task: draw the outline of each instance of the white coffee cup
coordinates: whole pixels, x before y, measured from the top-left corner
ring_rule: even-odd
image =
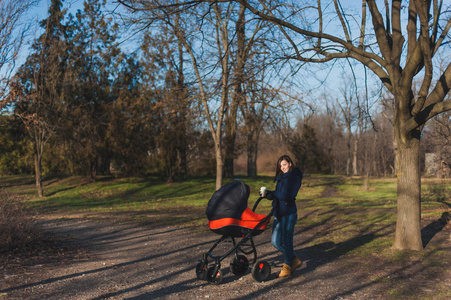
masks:
[[[261,187],[260,190],[260,195],[263,197],[267,196],[266,195],[266,187]]]

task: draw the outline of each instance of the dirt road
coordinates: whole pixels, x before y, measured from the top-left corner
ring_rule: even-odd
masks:
[[[41,261],[28,265],[13,261],[0,269],[0,299],[375,299],[410,298],[449,299],[451,295],[451,259],[442,263],[444,267],[431,272],[424,261],[400,261],[396,264],[387,264],[375,258],[362,261],[357,257],[348,254],[355,242],[338,245],[328,242],[308,247],[305,245],[313,233],[301,226],[295,233],[295,252],[305,263],[291,278],[278,279],[276,275],[282,266],[281,257],[270,244],[270,229],[255,238],[259,257],[268,261],[273,269],[269,281],[257,283],[249,272],[240,278],[231,273],[228,258],[222,266],[224,277],[221,285],[212,285],[196,278],[195,267],[203,252],[209,249],[219,236],[204,228],[192,229],[186,228],[141,226],[83,219],[53,219],[41,221],[43,228],[64,239],[66,248],[73,252],[70,256]],[[451,228],[450,223],[434,237],[434,242],[443,243],[444,247],[451,248]],[[375,237],[369,235],[358,237],[362,244],[370,241]],[[229,249],[230,243],[217,251]]]

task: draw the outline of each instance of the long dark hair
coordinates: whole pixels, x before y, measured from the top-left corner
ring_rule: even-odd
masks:
[[[291,158],[287,155],[282,155],[278,160],[277,162],[275,175],[274,179],[275,179],[280,175],[283,173],[281,169],[281,163],[283,160],[287,161],[290,165],[289,171],[291,171],[295,166]]]

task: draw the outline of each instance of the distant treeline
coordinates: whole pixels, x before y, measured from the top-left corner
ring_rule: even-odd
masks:
[[[341,95],[325,96],[320,107],[309,104],[309,98],[300,99],[270,85],[285,80],[279,77],[276,63],[270,65],[271,57],[259,50],[265,45],[263,40],[253,42],[242,66],[233,58],[242,55],[239,38],[230,42],[228,68],[229,82],[224,81],[225,60],[218,64],[217,56],[221,54],[207,34],[202,35],[203,40],[194,40],[193,44],[203,48],[196,55],[198,65],[190,62],[189,43],[173,34],[168,28],[150,28],[142,33],[138,51],[127,53],[120,47],[119,38],[121,34],[119,26],[110,20],[99,1],[86,1],[85,7],[74,15],[62,10],[62,1],[52,0],[47,19],[40,23],[44,33],[35,40],[26,62],[20,67],[10,83],[7,100],[0,119],[0,175],[29,173],[85,175],[95,179],[96,175],[117,174],[128,176],[140,176],[150,173],[158,173],[170,181],[180,175],[214,175],[217,170],[219,148],[224,164],[224,175],[234,177],[234,165],[239,157],[246,162],[247,175],[253,176],[262,171],[272,172],[277,156],[288,152],[305,173],[388,176],[396,173],[396,146],[393,142],[393,106],[392,99],[382,99],[384,104],[378,110],[362,109],[364,103],[353,97],[349,91],[356,90],[354,86],[344,86]],[[286,113],[295,109],[304,111],[296,125],[292,125],[293,114]],[[424,143],[424,151],[434,151],[435,143]],[[201,68],[202,76],[196,77],[194,66]],[[205,26],[204,30],[214,32],[217,28]],[[245,25],[252,28],[252,20]],[[206,81],[199,85],[200,78]]]

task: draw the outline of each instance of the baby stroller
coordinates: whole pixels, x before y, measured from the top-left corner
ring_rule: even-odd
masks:
[[[202,258],[196,266],[196,274],[198,279],[205,280],[212,284],[220,284],[223,277],[221,270],[221,262],[228,256],[233,253],[234,255],[230,264],[230,268],[233,273],[238,276],[244,275],[247,271],[249,267],[249,259],[244,255],[249,255],[253,254],[253,259],[252,276],[256,281],[261,282],[267,279],[271,273],[271,268],[268,262],[262,260],[257,262],[257,253],[253,237],[262,233],[266,228],[273,214],[274,208],[268,215],[256,214],[255,210],[262,198],[261,196],[256,202],[252,210],[247,206],[251,188],[239,179],[225,185],[215,192],[209,201],[207,207],[206,212],[209,222],[209,227],[213,232],[222,236],[215,243],[208,252],[204,253]],[[215,256],[211,252],[222,242],[232,242],[232,248],[222,255]],[[214,262],[209,266],[208,258],[211,258]]]

